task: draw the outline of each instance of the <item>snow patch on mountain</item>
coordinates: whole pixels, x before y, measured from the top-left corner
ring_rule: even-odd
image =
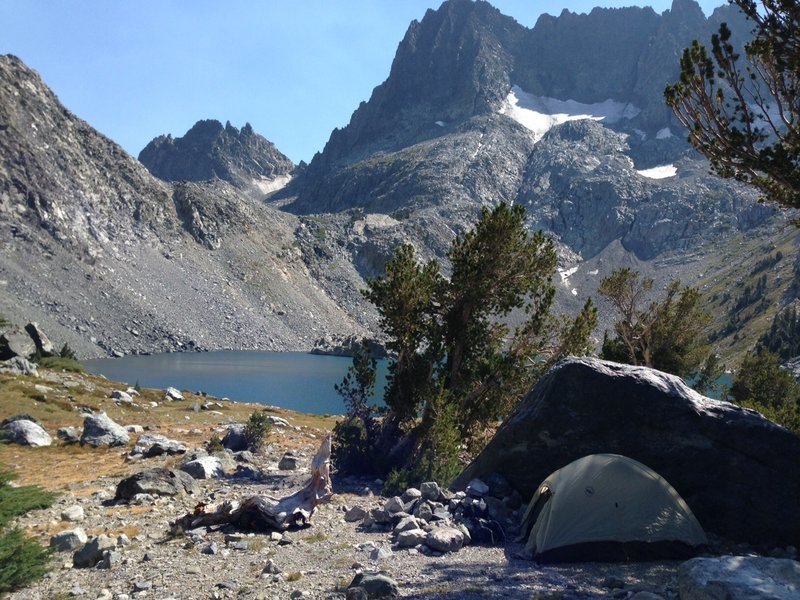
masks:
[[[535,141],[539,141],[550,128],[572,120],[589,119],[611,124],[632,118],[639,114],[640,109],[629,103],[618,102],[610,99],[600,103],[587,104],[571,100],[563,100],[530,94],[515,85],[510,92],[499,112],[510,117],[533,132]]]
[[[662,179],[675,176],[677,173],[676,167],[672,164],[668,164],[642,170],[637,170],[638,174],[644,177],[652,179]]]

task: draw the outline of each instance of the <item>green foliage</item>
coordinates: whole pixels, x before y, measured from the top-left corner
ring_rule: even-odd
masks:
[[[47,562],[51,552],[28,538],[18,529],[0,532],[0,593],[9,592],[41,577],[48,569]],[[8,483],[15,478],[13,473],[0,470],[0,528],[4,529],[13,518],[30,510],[49,507],[55,498],[55,494],[43,490],[37,486],[29,486],[13,487]]]
[[[51,505],[57,495],[46,491],[38,486],[26,486],[14,487],[9,484],[16,477],[13,473],[6,471],[0,471],[0,528],[5,528],[13,518],[31,510],[45,508]]]
[[[411,471],[407,468],[394,468],[388,474],[384,483],[381,494],[386,497],[399,496],[409,488],[413,486]]]
[[[257,451],[262,448],[265,440],[272,427],[272,423],[268,415],[265,411],[255,411],[250,416],[244,428],[244,436],[248,444],[248,448],[253,451]]]
[[[343,399],[347,408],[347,417],[334,426],[333,439],[332,463],[340,472],[363,473],[379,472],[375,460],[374,452],[377,442],[378,427],[374,416],[380,411],[369,402],[375,391],[376,371],[376,361],[371,353],[369,340],[364,339],[355,350],[351,364],[341,383],[334,386],[336,391]]]
[[[206,450],[210,453],[216,452],[224,450],[224,447],[222,443],[222,439],[215,432],[211,437],[205,444]]]
[[[745,45],[745,61],[741,60],[726,23],[722,23],[718,33],[712,36],[710,52],[697,41],[683,51],[680,80],[666,88],[664,97],[678,119],[689,131],[689,142],[709,159],[713,169],[722,177],[734,178],[754,186],[771,199],[787,207],[800,207],[800,112],[798,80],[800,76],[800,34],[798,6],[794,0],[731,0],[754,24],[754,39]]]
[[[331,460],[334,467],[339,471],[345,473],[372,473],[379,472],[374,453],[377,431],[373,421],[367,417],[355,415],[347,415],[343,420],[336,423],[333,430],[333,447]]]
[[[357,347],[353,354],[352,363],[341,383],[334,385],[335,390],[343,399],[348,410],[348,414],[363,415],[371,410],[369,402],[375,391],[376,372],[377,362],[370,352],[369,340],[364,339]]]
[[[5,318],[3,314],[0,313],[0,330],[2,330],[8,327],[11,323]]]
[[[475,441],[487,424],[506,415],[522,395],[550,364],[565,354],[587,352],[589,336],[596,325],[596,310],[589,301],[576,319],[558,321],[549,315],[555,292],[552,279],[557,264],[553,243],[540,232],[531,235],[526,229],[524,207],[501,204],[493,210],[484,208],[476,226],[453,242],[447,255],[452,266],[450,278],[444,277],[436,260],[421,265],[411,245],[401,246],[386,267],[386,276],[369,281],[364,296],[375,304],[394,359],[390,362],[385,402],[388,411],[381,427],[378,453],[385,456],[394,451],[401,439],[410,440],[414,449],[404,454],[403,461],[415,460],[422,471],[409,474],[417,477],[423,472],[443,474],[451,471],[458,452],[450,452],[456,434],[468,443]],[[513,309],[524,315],[521,323],[513,329],[505,322]]]
[[[777,355],[783,360],[788,360],[800,354],[800,320],[797,313],[797,306],[793,304],[774,316],[770,330],[761,337],[757,346]]]
[[[0,535],[0,593],[12,591],[24,585],[40,578],[49,570],[48,563],[51,552],[34,541],[28,538],[19,529],[15,529]]]
[[[80,362],[72,358],[66,358],[58,356],[54,356],[50,357],[41,357],[36,361],[40,367],[56,370],[80,373],[84,373],[85,369]]]
[[[614,327],[615,338],[605,337],[601,357],[653,368],[685,377],[697,376],[707,366],[709,371],[714,367],[714,360],[707,364],[711,351],[708,341],[701,331],[711,318],[700,307],[700,295],[698,289],[689,287],[681,288],[679,280],[672,282],[667,288],[663,297],[658,300],[650,300],[653,283],[651,279],[642,278],[640,273],[629,268],[617,269],[601,282],[599,292],[609,300],[617,312],[619,317]]]
[[[780,360],[777,355],[767,351],[763,351],[756,353],[748,353],[736,374],[730,392],[738,404],[757,410],[769,418],[800,435],[800,387],[791,374],[780,366]]]
[[[77,357],[73,350],[69,347],[68,343],[64,343],[64,344],[59,352],[59,356],[65,359],[69,359],[77,362]]]
[[[462,467],[459,455],[462,438],[460,432],[457,404],[448,401],[446,394],[443,390],[427,407],[431,414],[423,421],[425,428],[420,434],[420,442],[417,452],[417,457],[413,462],[413,467],[409,476],[413,484],[418,485],[425,481],[450,482],[457,476]]]

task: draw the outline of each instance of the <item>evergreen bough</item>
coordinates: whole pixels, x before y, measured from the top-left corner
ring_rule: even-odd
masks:
[[[50,551],[24,535],[19,529],[5,530],[13,518],[31,510],[45,508],[51,505],[57,495],[36,486],[11,487],[10,482],[16,477],[12,472],[0,470],[0,545],[0,593],[12,591],[43,576],[47,572]]]

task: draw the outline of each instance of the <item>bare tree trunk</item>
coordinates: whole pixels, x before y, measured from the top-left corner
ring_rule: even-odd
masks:
[[[331,436],[326,436],[311,463],[311,478],[304,488],[288,496],[278,499],[265,495],[250,496],[241,501],[226,501],[219,506],[199,504],[193,512],[189,513],[175,521],[173,525],[188,529],[209,525],[230,524],[242,529],[282,531],[307,524],[318,505],[329,501],[332,495],[330,471]]]

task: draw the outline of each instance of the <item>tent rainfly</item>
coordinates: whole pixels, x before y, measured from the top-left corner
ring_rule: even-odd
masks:
[[[686,503],[668,482],[648,467],[628,457],[612,454],[595,454],[578,459],[551,474],[540,484],[523,517],[520,542],[527,536],[525,554],[541,562],[613,561],[644,560],[662,558],[687,558],[694,555],[699,547],[708,544],[704,531]]]

